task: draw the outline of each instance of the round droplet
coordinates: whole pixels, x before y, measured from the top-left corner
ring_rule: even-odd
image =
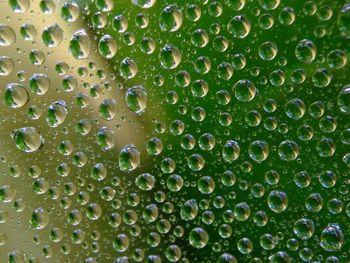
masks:
[[[257,92],[257,90],[254,84],[254,83],[249,80],[239,80],[232,88],[236,98],[240,101],[243,102],[248,102],[254,99]]]
[[[338,105],[341,111],[348,114],[350,113],[350,84],[345,86],[340,90],[338,97]]]
[[[244,16],[240,15],[237,15],[230,20],[227,25],[227,30],[236,38],[243,38],[247,37],[250,32],[251,28],[251,24],[249,20]]]
[[[323,249],[328,252],[333,252],[340,251],[344,243],[344,235],[339,225],[337,224],[328,224],[324,230],[322,231],[320,239],[320,244]]]
[[[209,236],[207,232],[203,228],[197,227],[190,231],[189,238],[190,245],[196,248],[200,249],[206,246],[209,240]]]
[[[129,172],[134,170],[139,166],[140,162],[140,153],[134,145],[131,144],[126,146],[120,151],[119,156],[119,167],[122,171]]]
[[[46,227],[48,225],[49,221],[49,215],[47,211],[40,207],[40,208],[35,209],[32,214],[30,221],[30,226],[35,229],[42,229]]]
[[[44,95],[48,90],[50,86],[50,80],[47,76],[46,74],[32,74],[34,75],[30,78],[29,85],[29,86],[32,92],[38,95]]]
[[[0,76],[6,76],[8,75],[12,72],[14,68],[14,64],[13,60],[9,57],[5,56],[0,56]]]
[[[166,69],[173,69],[177,67],[180,64],[182,57],[180,50],[175,46],[171,44],[166,44],[161,50],[159,56],[160,62],[162,66]]]
[[[77,59],[85,59],[89,57],[90,53],[90,40],[85,30],[81,29],[82,30],[76,31],[73,35],[73,36],[70,41],[69,50],[73,57]]]
[[[114,39],[109,35],[104,35],[100,40],[98,44],[98,49],[100,54],[104,57],[108,59],[113,58],[115,55],[117,51],[117,45]]]
[[[27,90],[22,85],[15,83],[11,83],[7,85],[4,95],[4,101],[7,106],[13,108],[20,108],[24,106],[29,100],[29,96]]]
[[[251,159],[259,163],[265,161],[267,158],[269,154],[269,148],[267,142],[260,140],[256,140],[258,141],[255,141],[250,144],[248,152]]]
[[[135,61],[132,59],[128,57],[124,59],[123,60],[120,65],[120,69],[119,71],[121,76],[126,79],[130,79],[135,77],[138,71],[138,67]]]
[[[153,6],[156,2],[156,0],[132,0],[132,2],[133,4],[142,8],[149,8]]]
[[[287,208],[288,204],[288,200],[287,195],[285,192],[279,191],[271,191],[269,195],[268,194],[267,202],[269,207],[273,212],[278,213],[284,212]]]
[[[54,102],[49,106],[49,107],[46,119],[47,122],[50,127],[56,127],[63,123],[65,120],[68,113],[67,109],[66,108],[66,103],[62,100]]]
[[[42,39],[45,46],[50,47],[55,47],[59,44],[60,44],[63,39],[63,31],[59,26],[58,24],[55,24],[45,28],[42,34]]]
[[[162,31],[165,31],[172,32],[176,31],[181,27],[183,19],[181,9],[176,5],[167,5],[161,12],[159,18],[159,24]]]
[[[310,63],[314,61],[317,53],[316,46],[311,40],[305,39],[299,42],[295,50],[295,53],[296,57],[300,62],[305,63]]]
[[[117,113],[117,104],[115,100],[113,99],[107,99],[103,101],[102,101],[99,107],[99,111],[101,118],[108,121],[113,120]]]
[[[281,159],[285,161],[292,161],[296,159],[299,155],[299,147],[297,143],[291,140],[286,140],[281,143],[278,148],[278,153]]]
[[[338,17],[338,24],[339,30],[344,37],[349,38],[350,36],[350,3],[346,3],[340,11]]]
[[[128,106],[130,110],[137,114],[139,114],[145,111],[147,104],[147,94],[143,86],[139,85],[129,88],[126,92],[125,99]]]
[[[0,24],[0,46],[11,46],[16,40],[16,36],[14,31],[13,30],[10,26],[4,24]]]

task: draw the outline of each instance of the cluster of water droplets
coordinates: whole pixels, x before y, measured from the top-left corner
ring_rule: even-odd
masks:
[[[350,142],[350,72],[348,62],[350,30],[350,5],[344,2],[318,1],[289,2],[282,0],[242,0],[200,1],[171,3],[153,0],[100,0],[85,2],[10,0],[0,4],[6,12],[0,19],[0,77],[2,102],[0,131],[3,136],[2,144],[0,191],[0,261],[9,262],[233,262],[347,262],[350,257],[347,231],[350,214],[349,192]]]

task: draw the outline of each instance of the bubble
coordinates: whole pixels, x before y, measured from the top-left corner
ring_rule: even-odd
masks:
[[[294,234],[300,239],[303,240],[307,240],[311,238],[315,231],[315,226],[312,220],[306,218],[302,218],[302,219],[297,220],[294,225],[293,230]]]
[[[341,142],[346,145],[350,145],[350,128],[346,128],[348,129],[343,130],[340,135]]]
[[[201,15],[201,11],[200,7],[196,4],[189,4],[186,9],[186,12],[185,12],[187,19],[193,22],[198,21],[200,19]]]
[[[335,146],[334,141],[330,138],[323,138],[317,142],[316,149],[318,153],[321,157],[332,157],[335,152]]]
[[[183,186],[184,182],[183,183],[183,179],[180,175],[172,174],[174,175],[170,175],[167,180],[167,186],[169,190],[173,192],[177,192],[181,190]]]
[[[148,54],[152,54],[154,51],[156,47],[156,43],[155,42],[152,38],[148,37],[143,37],[140,44],[140,48],[143,53]]]
[[[300,62],[309,64],[315,60],[317,52],[316,47],[316,46],[312,41],[307,39],[302,39],[298,44],[295,50],[295,53],[296,57]]]
[[[327,69],[323,68],[318,68],[320,69],[316,69],[312,77],[312,81],[316,87],[323,88],[323,87],[327,87],[330,83],[332,79],[333,76],[329,73]]]
[[[55,1],[49,0],[41,0],[39,5],[41,10],[43,13],[48,15],[53,13],[56,7],[55,3],[53,2]]]
[[[344,51],[339,49],[335,49],[328,53],[327,58],[327,62],[330,68],[332,68],[339,69],[344,67],[347,63],[347,57]]]
[[[142,8],[149,8],[153,6],[156,2],[156,0],[132,0],[132,4],[133,4]]]
[[[161,12],[159,18],[159,25],[161,30],[163,31],[172,32],[176,31],[181,27],[183,20],[182,12],[180,8],[176,5],[167,5]]]
[[[257,91],[256,87],[255,87],[254,83],[249,80],[240,80],[232,87],[235,96],[237,99],[238,100],[242,102],[248,102],[254,99],[256,95]]]
[[[199,179],[197,184],[199,191],[203,194],[209,194],[213,192],[215,188],[215,183],[212,177],[208,176],[204,176]]]
[[[297,131],[298,138],[303,141],[308,141],[312,139],[314,134],[314,130],[310,125],[306,124],[305,124],[301,126],[300,126]]]
[[[194,148],[195,146],[195,142],[196,144],[195,138],[190,134],[185,134],[180,140],[181,147],[186,150],[190,150]]]
[[[11,186],[9,185],[2,185],[0,188],[0,201],[5,203],[9,203],[13,201],[17,194],[17,190]],[[2,209],[1,211],[3,211]]]
[[[199,147],[203,150],[209,151],[213,149],[215,146],[216,141],[214,136],[213,135],[209,133],[205,133],[200,136],[198,141],[199,145]]]
[[[187,160],[188,166],[191,170],[195,171],[199,171],[203,169],[205,164],[205,160],[204,159],[201,155],[197,154],[191,154],[193,155],[189,156]]]
[[[280,143],[280,144],[278,148],[278,153],[280,158],[285,161],[292,161],[298,158],[300,150],[299,151],[299,147],[297,143],[291,140],[287,140]]]
[[[265,161],[267,158],[269,154],[269,147],[267,142],[266,141],[258,140],[256,141],[255,141],[250,144],[248,152],[251,159],[259,163]]]
[[[234,208],[234,215],[236,219],[236,220],[241,221],[245,221],[249,219],[251,213],[250,206],[245,202],[240,202],[242,203],[238,203]]]
[[[27,90],[22,85],[15,83],[11,83],[6,86],[6,89],[4,95],[4,101],[7,106],[13,108],[20,108],[24,106],[29,100],[29,96]]]
[[[101,163],[96,163],[92,168],[90,173],[90,177],[94,179],[94,180],[101,181],[105,179],[107,175],[107,170],[103,164]]]
[[[148,173],[143,173],[136,178],[135,183],[138,188],[144,191],[149,191],[153,189],[155,184],[155,180],[154,176]]]
[[[69,3],[65,2],[62,7],[61,10],[61,16],[65,21],[70,23],[75,22],[78,18],[80,14],[80,10],[77,4],[75,3]]]
[[[128,57],[122,60],[124,61],[121,62],[119,71],[121,76],[126,79],[130,79],[135,77],[138,71],[138,67],[135,61],[132,59]]]
[[[171,44],[166,44],[161,50],[159,56],[160,62],[162,67],[166,69],[173,69],[177,67],[180,63],[182,58],[182,56],[179,49],[175,46]]]
[[[101,118],[108,121],[113,120],[117,113],[117,104],[115,100],[113,99],[106,99],[102,101],[99,107],[99,111]]]
[[[192,229],[189,235],[189,241],[190,245],[198,249],[204,248],[207,244],[209,240],[209,236],[207,232],[207,231],[200,227],[195,227],[197,228]]]
[[[343,209],[343,202],[340,200],[336,198],[334,198],[330,200],[327,203],[327,208],[330,213],[334,215],[337,214],[341,213]]]
[[[42,34],[42,40],[45,46],[50,47],[55,47],[62,42],[63,38],[63,31],[59,26],[58,24],[54,24],[50,26],[45,28]]]
[[[319,212],[323,207],[323,200],[322,196],[318,193],[312,193],[306,198],[305,202],[305,206],[307,210],[307,211],[317,213],[315,212]]]
[[[270,185],[277,185],[279,183],[280,179],[280,174],[276,171],[274,170],[270,170],[265,173],[265,181]]]
[[[206,74],[210,71],[211,67],[211,62],[209,58],[205,56],[199,56],[194,62],[194,67],[197,73],[202,74]]]
[[[113,130],[110,129],[105,127],[102,127],[97,133],[97,142],[100,147],[104,150],[106,151],[109,150],[114,147],[115,142],[114,139],[114,134]]]
[[[114,39],[109,35],[105,35],[99,40],[98,47],[99,53],[104,57],[108,59],[112,58],[114,57],[116,53],[118,48],[116,43]]]
[[[216,51],[220,52],[224,52],[228,49],[229,45],[229,41],[226,37],[222,36],[218,36],[216,37],[215,37],[212,43],[213,43],[213,47]]]
[[[280,69],[278,69],[276,70],[271,72],[269,77],[270,81],[270,82],[273,86],[277,86],[278,87],[283,85],[285,81],[285,76],[284,72]]]
[[[7,256],[8,256],[8,262],[10,263],[14,262],[15,263],[22,263],[26,262],[27,258],[26,254],[19,250],[13,250],[15,251],[10,251]]]
[[[350,4],[348,3],[346,3],[340,11],[338,15],[338,20],[337,18],[338,26],[339,30],[344,37],[349,38],[350,36]]]
[[[261,59],[269,61],[274,59],[276,57],[278,50],[277,46],[275,43],[268,41],[260,45],[259,50],[259,55]]]
[[[165,251],[165,255],[167,259],[171,262],[178,262],[180,259],[182,255],[182,251],[181,251],[180,247],[174,244],[171,244]]]
[[[350,83],[349,85],[345,85],[340,91],[337,99],[338,105],[341,111],[342,112],[347,114],[350,113]]]
[[[89,57],[90,53],[91,46],[90,45],[90,40],[87,34],[84,29],[83,29],[76,31],[73,35],[70,41],[69,50],[72,55],[75,59],[85,59]]]
[[[195,199],[191,199],[187,201],[182,205],[180,213],[181,219],[186,221],[190,221],[195,219],[198,213],[198,207],[197,202]]]
[[[262,8],[266,10],[272,10],[276,9],[279,5],[280,4],[280,0],[259,0],[259,2]]]
[[[209,90],[209,86],[207,82],[201,79],[199,80],[195,80],[192,84],[191,88],[191,92],[193,96],[194,97],[201,98],[206,96]]]
[[[30,221],[30,226],[35,229],[42,229],[46,227],[48,225],[49,221],[49,215],[47,211],[40,207],[36,209],[32,213]]]
[[[88,219],[93,220],[97,220],[101,217],[102,213],[102,210],[99,204],[93,203],[92,203],[88,205],[85,212]]]
[[[344,244],[344,235],[339,225],[334,223],[329,223],[323,230],[321,234],[320,241],[320,245],[325,251],[329,252],[333,252],[340,251],[342,247]]]
[[[140,153],[137,149],[133,144],[129,144],[122,149],[119,154],[119,167],[122,171],[127,172],[129,172],[135,170],[140,164]]]
[[[236,70],[240,70],[244,68],[245,68],[246,64],[246,59],[244,55],[240,53],[239,54],[235,54],[232,59],[232,65]]]
[[[120,33],[124,33],[127,30],[128,26],[128,22],[124,15],[118,15],[113,18],[112,25],[113,30]]]
[[[278,243],[278,239],[272,235],[270,234],[265,234],[260,237],[260,245],[263,249],[267,250],[271,250],[275,248]]]
[[[226,5],[227,5],[232,9],[238,11],[243,9],[246,3],[246,0],[225,0]]]
[[[245,237],[241,239],[237,242],[237,247],[240,253],[245,254],[250,254],[253,250],[253,245],[252,241],[248,238]]]
[[[0,24],[0,46],[11,46],[16,41],[16,37],[15,33],[11,27],[7,25],[3,24]]]
[[[125,251],[129,248],[130,242],[128,236],[124,234],[119,234],[113,241],[113,247],[116,251],[120,252],[124,252]]]
[[[287,209],[288,205],[288,198],[286,193],[281,191],[275,191],[275,190],[270,192],[267,199],[267,203],[269,207],[273,212],[277,213],[281,213],[283,212]]]
[[[239,145],[236,141],[230,140],[224,144],[222,151],[222,156],[224,161],[228,163],[230,163],[238,159],[238,158],[240,154],[240,149]]]
[[[46,120],[49,126],[54,128],[57,127],[64,122],[68,113],[67,109],[66,108],[66,104],[63,100],[59,100],[59,101],[54,102],[49,106],[47,115]]]
[[[45,56],[43,52],[42,51],[37,49],[34,49],[30,51],[29,56],[30,62],[34,65],[38,65],[36,66],[42,65],[45,61]]]
[[[274,18],[271,14],[267,13],[260,15],[258,19],[258,25],[259,25],[261,29],[266,30],[271,29],[274,24]]]
[[[50,85],[50,80],[47,76],[46,74],[33,74],[29,82],[29,87],[33,93],[37,94],[38,95],[42,95],[46,94],[49,89]]]
[[[17,148],[27,153],[34,152],[41,148],[44,142],[44,140],[41,135],[35,128],[31,127],[25,127],[18,129],[13,132],[13,139],[15,143]]]
[[[30,6],[30,1],[28,0],[10,0],[9,3],[10,6],[12,10],[16,13],[23,13],[27,12]]]
[[[294,9],[290,7],[285,7],[280,11],[279,16],[279,20],[282,25],[292,25],[294,23],[296,15]]]
[[[241,15],[238,15],[234,17],[228,22],[227,27],[228,32],[233,35],[233,37],[242,39],[247,37],[250,32],[251,28],[251,24],[250,22],[245,16]]]
[[[10,74],[13,71],[14,67],[14,62],[10,57],[6,56],[0,56],[0,76],[6,76]]]
[[[145,111],[147,103],[147,94],[143,86],[139,85],[129,88],[126,92],[125,98],[128,108],[132,111],[137,114],[139,114]]]
[[[99,29],[104,28],[107,24],[107,13],[98,11],[93,14],[92,15],[90,19],[91,21],[92,27],[95,29]]]
[[[209,40],[209,36],[207,32],[203,29],[197,29],[192,33],[191,38],[191,42],[195,47],[199,47],[202,48],[206,46],[208,44]]]
[[[286,115],[290,118],[294,120],[298,120],[304,116],[305,112],[305,106],[304,102],[300,99],[299,98],[296,98],[292,99],[286,103],[285,108]]]

